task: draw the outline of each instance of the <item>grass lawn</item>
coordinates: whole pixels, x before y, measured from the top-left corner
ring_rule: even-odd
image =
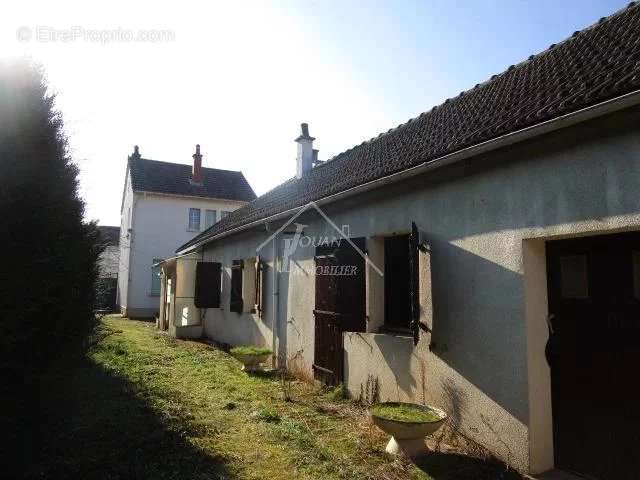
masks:
[[[93,350],[84,364],[48,377],[43,385],[41,403],[45,420],[41,426],[43,443],[39,458],[33,462],[27,476],[32,478],[179,479],[273,479],[282,478],[361,479],[493,479],[520,478],[500,465],[489,464],[455,455],[433,453],[418,467],[404,460],[391,457],[383,452],[387,438],[369,423],[365,410],[352,402],[333,398],[332,394],[300,382],[289,384],[293,401],[284,401],[282,382],[266,375],[250,376],[240,370],[240,364],[229,355],[204,343],[175,340],[158,333],[152,324],[107,316],[103,321],[104,337]]]

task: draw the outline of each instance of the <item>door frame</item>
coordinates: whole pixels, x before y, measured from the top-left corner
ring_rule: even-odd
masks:
[[[360,330],[345,327],[345,317],[353,321],[347,313],[340,309],[340,301],[334,306],[339,309],[335,311],[325,311],[318,308],[319,286],[316,278],[314,289],[314,295],[315,299],[313,312],[314,330],[314,355],[312,365],[315,379],[323,380],[330,384],[338,384],[344,382],[344,331],[366,331],[367,293],[366,262],[364,258],[358,258],[360,269],[357,275],[362,280],[362,325],[359,326]],[[352,243],[362,251],[366,251],[366,237],[349,238],[349,242],[343,240],[338,247],[330,246],[317,246],[314,253],[314,273],[319,259],[336,258],[337,251],[341,248],[350,249],[352,255],[360,255],[355,250]],[[318,350],[321,330],[324,336],[330,334],[330,330],[335,330],[339,329],[339,338],[335,338],[324,346],[333,346],[340,357],[335,360],[334,365],[320,365],[318,357]],[[334,370],[326,367],[333,366]]]
[[[522,239],[522,263],[524,294],[524,312],[526,328],[528,401],[529,413],[528,431],[529,435],[529,473],[538,474],[555,468],[551,391],[551,374],[544,353],[548,335],[548,315],[549,311],[546,242],[548,241],[640,231],[640,223],[623,228],[613,228],[605,230],[588,230],[593,225],[583,225],[559,226],[565,231],[559,231],[558,227],[551,227],[539,232],[540,236]],[[571,233],[566,232],[573,229]]]

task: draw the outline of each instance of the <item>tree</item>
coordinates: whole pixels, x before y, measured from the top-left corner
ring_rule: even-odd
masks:
[[[3,376],[1,396],[5,399],[13,399],[13,415],[4,409],[4,418],[28,429],[28,425],[20,425],[20,413],[30,409],[26,416],[37,414],[38,400],[38,374],[59,359],[80,354],[87,344],[86,338],[94,326],[93,305],[98,256],[100,252],[95,224],[83,222],[84,204],[78,194],[78,171],[69,154],[61,116],[54,108],[54,96],[48,93],[42,70],[26,60],[0,61],[0,217],[2,224],[0,231],[0,372]]]

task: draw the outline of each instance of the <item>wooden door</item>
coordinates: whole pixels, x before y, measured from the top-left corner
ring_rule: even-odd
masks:
[[[640,420],[638,374],[640,363],[640,233],[627,233],[550,242],[547,246],[548,288],[552,330],[546,352],[551,369],[555,461],[558,468],[576,472],[590,478],[619,480],[638,478],[640,466],[636,450],[640,443]]]
[[[366,330],[365,261],[361,254],[347,240],[342,240],[339,246],[324,246],[316,248],[315,264],[316,268],[315,275],[316,284],[315,293],[315,342],[313,366],[316,378],[328,384],[336,385],[342,382],[344,354],[343,343],[343,331],[358,331],[362,332]],[[350,239],[362,253],[365,245],[363,238]]]

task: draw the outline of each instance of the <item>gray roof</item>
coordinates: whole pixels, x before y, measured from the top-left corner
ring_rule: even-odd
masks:
[[[247,202],[256,199],[255,193],[241,172],[211,168],[202,168],[203,179],[202,184],[196,184],[191,182],[192,169],[191,165],[172,163],[141,158],[134,154],[129,157],[128,167],[130,171],[133,190],[187,196],[243,201]]]
[[[336,156],[299,179],[289,180],[229,215],[179,248],[178,252],[225,232],[371,181],[432,161],[443,156],[631,92],[640,89],[640,6],[633,4],[581,31],[575,32],[571,37],[516,65],[509,66],[505,71],[414,118]]]
[[[97,227],[99,234],[99,242],[104,245],[109,246],[119,246],[120,227],[114,226],[99,226]]]

